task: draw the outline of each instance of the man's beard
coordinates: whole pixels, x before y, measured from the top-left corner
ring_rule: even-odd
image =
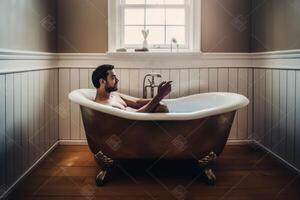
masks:
[[[117,85],[111,86],[105,85],[105,88],[106,92],[111,93],[109,92],[117,91],[118,90]]]

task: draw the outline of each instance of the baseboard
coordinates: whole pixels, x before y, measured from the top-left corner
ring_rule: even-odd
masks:
[[[29,175],[32,170],[36,168],[41,161],[50,153],[54,150],[59,143],[59,141],[58,141],[50,147],[34,164],[28,169],[13,183],[0,197],[0,199],[4,199],[8,197],[9,195],[22,180]]]
[[[87,141],[85,140],[60,140],[59,143],[61,145],[87,145]],[[251,140],[228,140],[226,144],[227,145],[246,145],[251,143],[253,141]]]
[[[261,148],[268,153],[270,153],[273,158],[274,158],[285,165],[288,168],[296,173],[300,174],[300,170],[298,169],[294,166],[279,156],[277,155],[265,146],[257,141],[253,140],[253,143]]]
[[[87,140],[59,140],[59,145],[87,145]]]
[[[233,140],[228,140],[226,144],[227,145],[247,145],[253,142],[251,141],[253,140],[237,140],[231,139]]]

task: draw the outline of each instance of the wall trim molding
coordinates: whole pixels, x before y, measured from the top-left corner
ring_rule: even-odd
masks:
[[[11,67],[1,68],[1,64],[0,67],[0,75],[2,74],[19,73],[26,72],[37,71],[44,70],[57,69],[59,68],[55,66],[51,67],[28,67],[30,66],[26,67]]]
[[[39,159],[29,168],[9,187],[0,197],[0,199],[4,199],[8,197],[11,192],[15,189],[17,185],[33,171],[46,157],[48,155],[59,145],[59,141],[56,141]]]
[[[160,59],[165,58],[186,58],[191,59],[189,58],[198,59],[240,59],[238,60],[249,59],[300,59],[300,49],[295,50],[290,50],[274,51],[264,52],[242,53],[236,53],[232,52],[228,53],[220,52],[221,53],[215,52],[162,52],[158,51],[148,52],[118,52],[96,53],[57,53],[58,59],[61,60],[74,60],[105,59],[132,59],[149,58],[149,57],[153,59],[158,58]]]
[[[142,68],[155,69],[162,68],[166,69],[189,68],[205,68],[210,67],[218,68],[222,67],[239,68],[266,68],[289,69],[300,69],[300,49],[298,50],[291,50],[267,52],[251,53],[214,53],[192,52],[178,52],[173,53],[161,52],[114,52],[86,54],[70,53],[57,54],[58,56],[58,62],[59,68],[93,68],[101,64],[111,63],[121,68]]]
[[[277,59],[283,59],[300,58],[300,49],[290,50],[286,50],[274,51],[245,53],[225,52],[158,52],[118,52],[96,53],[56,53],[36,51],[30,51],[16,50],[6,49],[0,48],[0,60],[9,60],[24,59],[28,60],[43,59],[55,59],[59,60],[66,59],[73,59],[78,60],[85,59],[83,60],[96,59],[103,59],[111,57],[115,58],[138,57],[136,58],[145,57],[157,57],[159,58],[172,56],[177,57],[188,57],[192,56],[197,58],[214,59]]]
[[[274,51],[260,52],[256,52],[250,53],[252,57],[252,59],[299,59],[300,57],[300,49],[296,49],[294,50],[286,50]]]
[[[27,51],[19,50],[1,49],[0,47],[0,60],[57,60],[58,58],[58,54],[56,53],[45,52],[35,51]]]
[[[109,52],[105,54],[58,54],[59,68],[93,68],[102,64],[106,64],[108,63],[116,65],[119,68],[145,68],[156,69],[161,68],[168,69],[185,68],[214,67],[251,67],[251,60],[248,55],[236,54],[217,54],[211,55],[205,54],[198,52],[180,52],[176,53],[158,52],[122,52]]]
[[[58,56],[56,53],[52,53],[33,51],[24,51],[14,50],[4,49],[0,49],[0,74],[4,74],[20,72],[34,71],[58,68],[59,64],[58,60]]]
[[[175,52],[171,53],[165,52],[124,52],[90,53],[52,53],[33,51],[24,51],[4,49],[0,49],[0,74],[8,73],[55,68],[93,68],[99,65],[110,63],[115,65],[119,68],[146,68],[155,69],[162,68],[166,69],[191,68],[210,68],[212,67],[217,68],[224,67],[241,68],[245,67],[250,68],[267,68],[290,69],[300,69],[300,49],[294,50],[289,50],[251,53],[216,53],[194,52]]]

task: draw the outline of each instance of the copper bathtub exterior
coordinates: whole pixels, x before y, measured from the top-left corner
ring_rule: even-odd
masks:
[[[81,112],[87,138],[88,144],[92,152],[96,154],[100,151],[105,155],[115,160],[120,159],[155,159],[164,156],[164,159],[200,159],[210,152],[214,152],[217,156],[221,154],[227,141],[236,111],[194,120],[176,121],[136,121],[122,118],[90,109],[90,108],[81,106]]]

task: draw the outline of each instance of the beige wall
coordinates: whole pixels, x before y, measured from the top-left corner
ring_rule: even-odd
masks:
[[[79,53],[102,53],[106,52],[108,48],[107,7],[107,0],[58,0],[58,52],[65,53],[75,52]],[[202,11],[202,51],[221,52],[246,52],[250,51],[250,46],[249,37],[250,27],[249,23],[245,23],[245,28],[241,31],[231,25],[233,19],[241,14],[244,15],[248,14],[251,7],[250,0],[221,0],[217,1],[213,0],[203,0]]]
[[[202,35],[201,40],[201,48],[203,52],[250,52],[250,42],[251,24],[249,16],[251,5],[251,0],[202,0],[202,26],[201,30]]]
[[[103,53],[107,51],[108,47],[108,35],[107,12],[107,0],[58,0],[58,52],[66,53]]]
[[[53,26],[56,20],[56,0],[0,0],[0,48],[15,50],[38,51],[52,52],[56,52],[56,30]]]
[[[107,51],[108,47],[107,8],[107,0],[30,0],[22,1],[0,0],[0,48],[20,50],[40,51],[70,53],[103,53]],[[283,50],[288,49],[300,49],[300,2],[297,0],[269,0],[265,1],[257,0],[202,0],[201,46],[202,52],[239,52]],[[57,28],[52,29],[51,24],[53,20],[57,21]],[[46,23],[50,22],[50,27]]]
[[[300,49],[300,0],[271,0],[265,1],[257,0],[253,0],[252,10],[253,10],[252,18],[253,22],[252,27],[252,52],[267,51],[279,50]]]

